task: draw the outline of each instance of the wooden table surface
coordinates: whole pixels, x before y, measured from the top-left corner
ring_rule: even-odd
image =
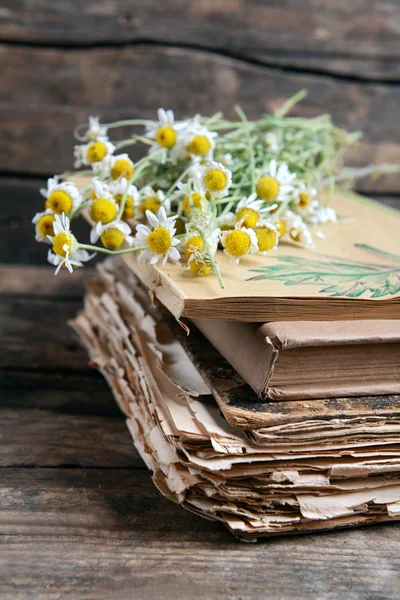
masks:
[[[362,143],[347,159],[354,166],[400,159],[400,6],[398,1],[297,0],[162,0],[3,0],[0,12],[0,302],[0,599],[4,599],[215,598],[231,600],[309,598],[336,600],[400,598],[400,523],[300,537],[284,537],[250,545],[237,542],[221,525],[200,519],[163,498],[151,482],[151,477],[134,448],[122,416],[101,376],[87,365],[87,357],[66,324],[81,306],[84,278],[90,276],[90,268],[53,278],[52,267],[44,266],[47,249],[33,241],[32,215],[42,207],[38,190],[48,176],[71,168],[74,126],[94,113],[109,121],[130,117],[152,117],[159,106],[176,109],[178,116],[200,112],[210,114],[221,109],[229,116],[238,101],[252,118],[277,108],[286,97],[306,86],[311,93],[296,113],[311,116],[330,111],[339,125],[365,131]],[[400,208],[400,177],[392,175],[359,183],[357,188]]]

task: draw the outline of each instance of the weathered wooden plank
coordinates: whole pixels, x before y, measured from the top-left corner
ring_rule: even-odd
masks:
[[[24,0],[5,0],[2,4],[2,25],[0,33],[0,40],[47,44],[123,44],[150,40],[154,42],[203,47],[215,51],[219,50],[266,63],[369,78],[398,79],[400,75],[400,33],[396,24],[400,17],[400,7],[396,0],[382,2],[333,0],[304,2],[285,0],[278,2],[265,2],[261,0],[204,0],[194,3],[189,0],[176,0],[170,2],[139,0],[116,0],[112,2],[93,0],[82,2],[78,0],[42,0],[39,4]]]
[[[12,408],[0,410],[0,435],[2,442],[0,446],[0,467],[61,467],[65,466],[105,468],[145,468],[134,447],[122,415],[111,417],[76,414],[64,414],[38,408],[28,409],[21,407],[17,410]],[[93,410],[95,410],[96,397],[92,395]],[[62,390],[57,393],[66,396]]]
[[[67,369],[78,371],[88,371],[87,356],[84,350],[79,345],[72,331],[68,326],[67,321],[75,315],[81,305],[79,301],[72,300],[66,301],[60,299],[56,301],[43,298],[32,299],[28,298],[12,298],[4,297],[0,304],[0,329],[2,340],[0,351],[0,367],[4,369],[10,368],[27,369],[44,369],[48,370]],[[48,277],[53,277],[51,270]]]
[[[0,264],[0,294],[10,296],[20,295],[36,297],[38,296],[56,299],[60,298],[65,300],[68,299],[82,300],[84,293],[84,283],[92,277],[95,271],[94,267],[87,266],[83,269],[76,269],[72,276],[64,269],[59,272],[55,278],[53,275],[54,269],[46,261],[46,254],[39,257],[40,266],[28,266],[29,262],[33,262],[31,254],[29,254],[24,261],[25,264],[21,265]],[[6,247],[4,253],[0,253],[0,260],[9,258]],[[31,239],[27,239],[24,244],[30,248],[31,246]],[[22,235],[19,235],[19,240],[23,243],[24,239]],[[11,235],[15,236],[15,231],[11,231]],[[6,232],[5,233],[5,241],[7,241]],[[45,246],[41,246],[42,251]]]
[[[145,467],[134,447],[123,416],[119,410],[105,381],[96,372],[91,376],[77,376],[70,373],[44,373],[2,370],[0,374],[0,393],[2,400],[0,408],[0,467],[26,466],[43,467],[68,466],[106,468],[115,467],[120,468]]]
[[[395,524],[312,536],[274,539],[258,544],[239,544],[218,524],[202,520],[161,497],[151,482],[149,472],[96,470],[9,469],[0,471],[0,492],[2,500],[0,515],[0,593],[2,598],[18,600],[35,598],[53,600],[63,597],[96,598],[138,598],[142,600],[158,598],[229,598],[233,600],[267,598],[321,598],[357,600],[361,598],[398,599],[400,587],[400,526]]]
[[[292,74],[251,64],[238,60],[216,56],[200,51],[144,46],[121,48],[66,51],[62,50],[30,48],[28,52],[22,48],[2,46],[0,54],[0,70],[3,76],[0,110],[3,117],[0,124],[0,136],[3,141],[0,151],[0,163],[4,171],[46,173],[59,172],[71,167],[73,141],[71,133],[77,122],[84,121],[88,114],[97,113],[107,121],[128,117],[152,117],[159,106],[174,107],[178,116],[200,112],[210,114],[221,109],[230,117],[235,103],[240,103],[250,117],[276,109],[283,100],[302,88],[308,88],[311,96],[296,110],[297,114],[313,116],[330,111],[338,125],[353,129],[364,129],[365,136],[358,149],[349,156],[349,162],[358,165],[373,162],[396,162],[400,148],[400,126],[396,115],[400,99],[400,87],[352,82],[314,75]],[[400,176],[394,175],[360,184],[358,188],[383,192],[400,190]]]

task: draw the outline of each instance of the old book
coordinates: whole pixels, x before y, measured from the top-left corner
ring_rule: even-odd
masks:
[[[218,320],[195,319],[193,322],[258,395],[273,400],[291,400],[345,396],[356,396],[400,393],[400,320],[376,320],[309,322],[283,322],[267,323],[262,325]]]
[[[366,416],[361,414],[328,416],[310,408],[313,400],[303,405],[303,420],[245,430],[231,427],[221,414],[212,389],[160,312],[155,310],[133,275],[113,262],[108,262],[100,268],[100,277],[90,285],[85,301],[85,308],[73,324],[90,353],[92,362],[106,377],[124,413],[136,446],[148,467],[152,470],[154,483],[164,495],[191,511],[206,518],[222,521],[237,537],[250,541],[266,536],[313,531],[400,519],[400,408],[393,404],[391,413],[383,408]],[[230,382],[220,379],[221,383],[229,387]]]
[[[137,253],[125,254],[122,258],[149,291],[153,298],[157,299],[177,318],[223,319],[247,322],[320,320],[400,319],[400,256],[398,242],[398,233],[400,226],[400,212],[362,196],[347,191],[335,193],[332,203],[339,216],[339,222],[311,227],[316,248],[308,249],[282,240],[277,250],[271,250],[265,255],[247,255],[235,266],[221,250],[217,250],[217,258],[225,286],[222,290],[213,274],[203,278],[194,277],[188,268],[178,264],[168,263],[163,267],[138,261]],[[76,182],[81,188],[87,184],[88,179],[76,177]]]
[[[298,320],[326,320],[387,319],[400,318],[400,256],[398,242],[398,233],[400,226],[400,212],[353,193],[336,194],[332,202],[340,218],[340,222],[312,228],[315,241],[315,249],[308,249],[281,241],[276,251],[271,251],[266,255],[248,255],[237,265],[231,264],[223,252],[218,250],[218,262],[225,285],[224,289],[220,288],[215,277],[194,278],[190,271],[180,265],[168,263],[165,269],[139,262],[134,254],[125,255],[124,260],[154,296],[160,300],[176,318],[186,317],[208,319],[226,319],[244,322],[256,322]]]

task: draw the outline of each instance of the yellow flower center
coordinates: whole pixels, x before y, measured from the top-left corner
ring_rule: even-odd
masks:
[[[266,227],[256,227],[254,230],[256,234],[258,242],[259,250],[261,252],[268,251],[276,245],[277,241],[277,236],[276,232]]]
[[[45,207],[51,209],[54,213],[59,214],[63,213],[68,214],[72,208],[73,204],[72,198],[69,194],[62,190],[56,190],[50,194],[45,203]]]
[[[67,250],[71,255],[77,248],[77,241],[73,234],[68,234],[64,232],[59,232],[53,239],[53,244],[52,248],[54,253],[59,256],[64,257],[66,256]]]
[[[149,247],[154,253],[159,254],[164,254],[168,251],[171,246],[171,241],[172,239],[169,230],[164,227],[156,227],[147,237],[147,243]]]
[[[200,193],[196,192],[195,191],[192,195],[192,201],[194,206],[200,210],[202,209],[202,198]]]
[[[186,148],[188,152],[192,153],[199,156],[203,156],[208,153],[211,148],[211,143],[207,136],[203,135],[197,135],[193,137],[193,138]]]
[[[204,245],[203,239],[199,236],[191,236],[185,243],[184,248],[184,252],[187,257],[190,257],[196,249],[202,250]]]
[[[100,238],[102,243],[104,247],[110,250],[117,250],[121,246],[124,241],[125,237],[124,233],[117,228],[109,228],[102,233]]]
[[[134,167],[132,163],[127,159],[117,159],[114,163],[111,170],[111,177],[115,180],[122,176],[129,180],[133,176],[134,172]]]
[[[273,177],[263,177],[257,182],[256,189],[258,196],[264,200],[269,201],[275,200],[277,197],[279,192],[280,186],[279,182]]]
[[[205,276],[209,274],[211,270],[211,267],[204,261],[200,259],[193,259],[189,261],[189,267],[191,271],[193,274],[201,277]]]
[[[299,194],[299,204],[301,207],[305,207],[309,205],[310,201],[310,198],[308,194],[303,192]]]
[[[115,219],[117,211],[116,205],[110,200],[103,198],[94,201],[90,209],[90,214],[92,221],[96,222],[100,222],[103,224],[109,223]]]
[[[124,209],[122,216],[123,220],[125,220],[133,218],[134,214],[134,201],[132,196],[127,195],[126,197]],[[123,195],[118,193],[115,197],[116,202],[120,205]]]
[[[93,163],[101,161],[106,156],[107,152],[107,146],[102,142],[94,142],[90,144],[87,150],[87,158],[88,162]]]
[[[200,210],[204,209],[203,208],[202,201],[202,197],[200,193],[196,192],[195,192],[191,195],[191,199],[193,206]],[[182,207],[183,205],[183,212],[187,215],[189,215],[191,211],[191,203],[188,197],[184,197],[182,203],[183,201]]]
[[[239,230],[235,230],[227,234],[224,244],[226,249],[230,255],[237,258],[243,256],[250,250],[251,242],[250,236],[246,232]]]
[[[279,220],[275,223],[275,226],[279,235],[282,236],[286,231],[286,226],[284,222],[285,221]]]
[[[260,214],[256,210],[246,207],[244,207],[238,210],[236,217],[239,222],[244,216],[243,226],[249,228],[253,228],[256,224],[259,219]]]
[[[164,148],[169,149],[175,145],[177,137],[176,131],[169,125],[164,125],[158,129],[156,135],[156,139],[159,145]]]
[[[205,181],[204,179],[205,184],[209,191],[214,192],[218,192],[224,189],[227,183],[227,176],[222,170],[218,169],[211,169],[205,176]]]
[[[182,208],[185,215],[189,215],[191,210],[191,206],[189,198],[186,196],[185,196],[182,201]]]
[[[40,234],[45,237],[48,235],[53,235],[54,231],[53,230],[53,224],[55,219],[53,215],[43,215],[45,216],[41,217],[37,224],[37,229]]]
[[[161,205],[161,202],[158,197],[154,196],[152,197],[148,197],[141,203],[140,208],[143,214],[145,214],[146,210],[148,210],[153,213],[156,214]]]

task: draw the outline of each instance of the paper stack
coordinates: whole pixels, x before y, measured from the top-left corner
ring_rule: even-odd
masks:
[[[136,446],[153,475],[154,482],[164,495],[203,517],[220,520],[239,538],[251,541],[264,536],[311,531],[400,519],[400,404],[398,396],[294,400],[278,394],[274,399],[261,398],[190,322],[190,335],[160,307],[155,307],[132,271],[119,260],[108,260],[100,266],[98,278],[89,285],[83,311],[72,324],[89,351],[92,363],[104,374],[126,418]],[[399,327],[395,333],[388,328],[385,334],[394,385],[398,383]],[[382,364],[381,379],[386,381],[384,369]],[[243,348],[238,337],[238,353]]]

